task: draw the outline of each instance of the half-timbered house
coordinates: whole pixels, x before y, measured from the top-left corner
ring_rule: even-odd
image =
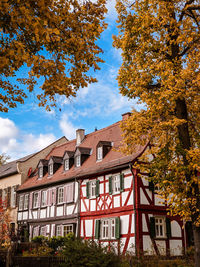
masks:
[[[183,222],[177,217],[172,217],[167,214],[166,207],[156,193],[152,183],[148,181],[148,173],[140,173],[139,169],[133,168],[133,164],[139,160],[144,151],[148,149],[148,145],[141,147],[134,154],[127,156],[118,151],[122,141],[120,121],[105,128],[86,135],[83,129],[76,130],[76,139],[54,148],[46,158],[39,161],[37,171],[19,188],[19,202],[18,223],[29,225],[29,233],[31,237],[41,234],[47,236],[64,235],[72,231],[86,239],[94,239],[103,246],[112,247],[119,253],[130,251],[134,253],[138,251],[150,254],[160,254],[181,255],[186,243],[186,239]],[[122,119],[126,119],[129,114],[125,113]]]

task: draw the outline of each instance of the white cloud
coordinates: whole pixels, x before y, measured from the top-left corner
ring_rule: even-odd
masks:
[[[60,129],[61,129],[63,133],[69,141],[70,140],[75,138],[76,130],[79,127],[76,127],[70,122],[67,114],[63,114],[60,121],[59,122]]]
[[[10,158],[10,160],[13,160],[18,159],[32,153],[39,151],[45,147],[52,143],[56,140],[56,137],[52,134],[51,133],[47,134],[42,134],[36,135],[24,133],[23,132],[22,134],[13,121],[9,119],[5,119],[0,117],[0,154],[2,153],[6,153]]]

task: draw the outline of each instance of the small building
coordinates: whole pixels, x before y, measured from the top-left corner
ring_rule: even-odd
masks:
[[[0,196],[6,205],[6,208],[9,213],[11,221],[11,232],[13,235],[16,234],[17,224],[17,205],[16,192],[19,186],[24,182],[26,178],[30,176],[33,171],[36,167],[39,159],[47,155],[52,149],[55,145],[61,144],[67,141],[67,140],[64,136],[56,141],[45,148],[38,152],[8,163],[4,164],[0,166]]]
[[[122,141],[122,134],[119,121],[107,127],[88,134],[82,129],[76,130],[76,139],[55,147],[51,151],[47,156],[39,160],[35,172],[18,188],[18,225],[27,226],[30,239],[35,236],[42,235],[50,237],[55,236],[64,236],[71,231],[85,239],[94,239],[103,246],[112,247],[119,253],[131,252],[136,254],[136,250],[148,254],[158,254],[181,255],[186,244],[183,223],[179,217],[168,216],[166,209],[166,204],[162,202],[149,179],[149,173],[141,173],[140,169],[133,168],[134,163],[139,160],[142,154],[149,149],[148,144],[138,148],[134,154],[127,156],[118,151]],[[126,119],[129,114],[125,113],[122,119]]]

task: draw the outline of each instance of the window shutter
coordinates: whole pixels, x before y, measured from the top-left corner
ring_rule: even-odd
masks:
[[[112,192],[112,176],[110,176],[109,179],[109,193],[111,196]]]
[[[89,187],[90,185],[88,181],[86,184],[86,197],[89,198],[90,197],[89,194]]]
[[[166,232],[167,238],[170,238],[171,236],[171,223],[169,218],[166,218]]]
[[[51,237],[55,236],[55,224],[53,224],[51,229],[52,229]]]
[[[41,199],[41,191],[39,191],[38,194],[38,200],[37,207],[40,207]]]
[[[96,197],[99,197],[99,187],[100,181],[98,180],[96,180]]]
[[[95,223],[95,239],[99,239],[100,235],[100,220],[96,220]]]
[[[11,199],[11,187],[8,187],[7,196],[7,206],[8,208],[12,205],[10,205]]]
[[[74,196],[74,185],[75,184],[71,183],[67,185],[66,188],[66,202],[68,203],[73,202]]]
[[[64,202],[66,203],[68,198],[69,190],[66,189],[70,188],[68,186],[64,186]]]
[[[57,191],[55,187],[53,190],[54,194],[53,204],[55,205],[56,204],[57,194],[56,195]]]
[[[32,205],[33,193],[31,191],[29,199],[29,208],[32,209]]]
[[[115,220],[115,238],[118,239],[120,238],[120,217],[116,217]]]
[[[154,190],[154,186],[155,188],[153,181],[149,181],[149,190],[153,192]]]
[[[120,175],[120,192],[123,192],[124,190],[124,175],[122,172]]]
[[[150,219],[150,236],[151,238],[155,238],[156,234],[155,229],[155,219],[156,218],[152,217]]]

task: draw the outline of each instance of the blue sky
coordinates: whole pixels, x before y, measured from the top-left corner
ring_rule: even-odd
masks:
[[[120,95],[116,79],[118,70],[121,63],[121,56],[119,51],[112,47],[112,35],[117,33],[115,21],[117,17],[115,9],[115,0],[108,1],[108,12],[106,20],[108,27],[103,33],[99,42],[104,51],[103,58],[106,62],[101,65],[101,70],[96,72],[95,76],[98,80],[98,82],[80,90],[76,98],[68,99],[61,97],[58,98],[58,107],[50,112],[46,112],[44,108],[38,107],[33,95],[26,100],[24,105],[20,105],[16,108],[11,110],[7,113],[0,113],[0,153],[5,153],[11,157],[11,160],[17,159],[39,150],[61,137],[65,135],[69,140],[75,138],[75,133],[76,129],[81,128],[85,129],[86,134],[93,132],[95,128],[100,129],[118,121],[121,120],[121,114],[131,111],[132,107],[139,108],[135,100],[130,100]],[[21,70],[26,72],[25,68]]]

